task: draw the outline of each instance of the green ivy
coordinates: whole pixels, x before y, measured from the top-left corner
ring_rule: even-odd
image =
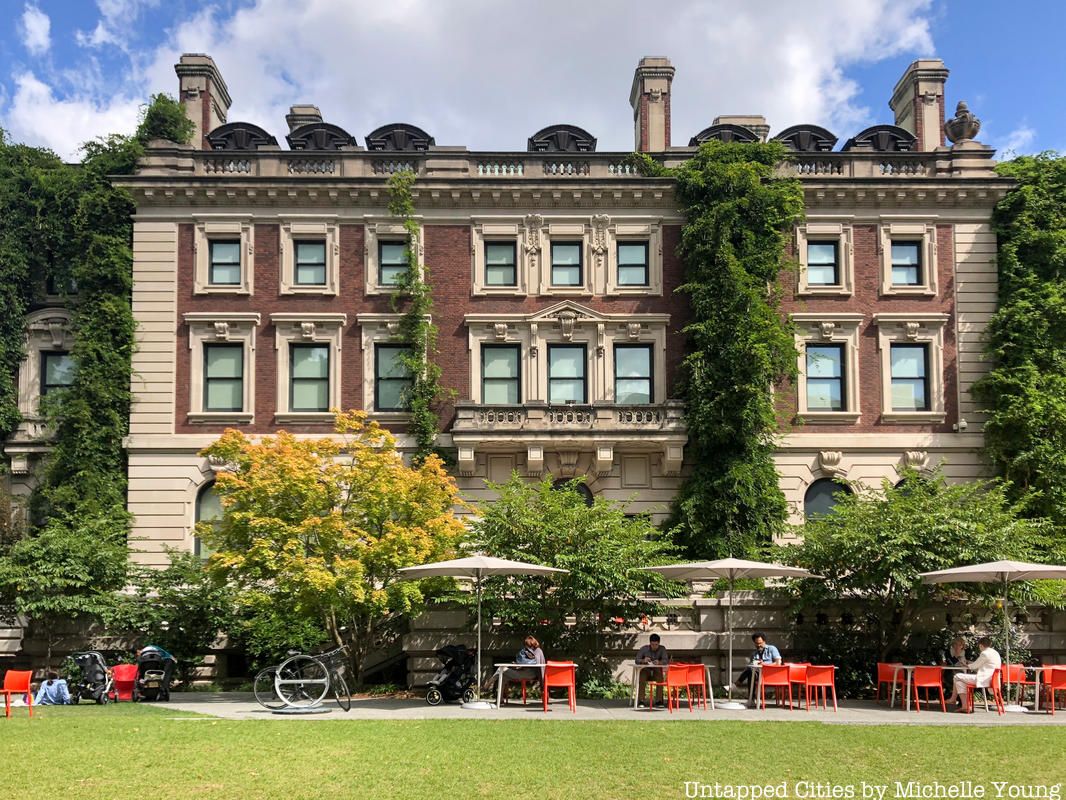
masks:
[[[644,174],[675,178],[684,222],[679,253],[684,264],[684,282],[678,290],[690,299],[689,324],[684,328],[688,349],[681,368],[679,390],[685,405],[689,440],[686,461],[693,466],[676,499],[672,522],[677,540],[695,558],[744,555],[768,543],[787,521],[787,508],[773,459],[777,422],[772,387],[792,379],[796,371],[796,352],[791,325],[780,311],[778,279],[784,265],[789,230],[803,213],[803,192],[798,180],[775,176],[775,169],[788,155],[781,143],[709,143],[679,167],[666,169],[643,154],[632,158]]]
[[[413,382],[404,397],[411,414],[409,430],[415,441],[414,461],[417,465],[433,452],[439,428],[439,419],[435,409],[438,402],[445,394],[440,384],[441,367],[430,358],[436,351],[437,329],[431,320],[432,303],[432,287],[427,281],[428,267],[419,267],[418,248],[420,225],[416,219],[412,188],[417,177],[411,170],[396,172],[389,180],[389,213],[401,219],[408,237],[407,258],[408,266],[392,299],[392,309],[402,312],[399,328],[399,339],[410,347],[400,360],[413,377]]]

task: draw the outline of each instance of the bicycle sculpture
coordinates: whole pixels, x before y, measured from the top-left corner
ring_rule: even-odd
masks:
[[[351,706],[351,698],[344,676],[348,658],[347,647],[343,646],[318,655],[294,653],[279,665],[268,667],[260,671],[254,679],[253,688],[256,699],[263,707],[273,711],[308,711],[319,708],[326,697],[331,691],[339,707],[347,712]]]

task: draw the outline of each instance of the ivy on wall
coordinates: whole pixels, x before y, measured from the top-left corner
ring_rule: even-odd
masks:
[[[412,171],[406,170],[393,174],[389,181],[389,213],[401,219],[408,238],[407,258],[408,266],[391,301],[394,310],[401,311],[399,339],[410,347],[400,359],[412,376],[412,383],[405,397],[411,416],[408,429],[415,441],[414,461],[417,466],[433,451],[439,428],[439,420],[435,407],[444,392],[440,384],[441,367],[431,359],[436,350],[437,328],[432,322],[432,286],[426,281],[428,268],[419,264],[420,226],[416,219],[412,188],[416,178]]]
[[[787,522],[787,506],[779,485],[773,454],[777,422],[772,387],[794,378],[797,358],[792,328],[779,309],[778,277],[784,265],[789,231],[803,212],[803,192],[798,180],[775,176],[775,169],[788,155],[781,143],[709,143],[702,145],[691,160],[668,170],[641,153],[631,157],[644,174],[675,178],[680,206],[685,218],[679,252],[684,266],[684,282],[677,290],[689,297],[689,324],[684,328],[688,349],[682,363],[678,389],[685,404],[689,440],[686,460],[692,467],[676,499],[672,522],[676,539],[694,559],[744,555],[767,543]]]

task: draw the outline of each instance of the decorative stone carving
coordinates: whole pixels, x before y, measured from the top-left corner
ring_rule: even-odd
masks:
[[[222,341],[228,341],[230,338],[230,326],[229,322],[223,321],[218,321],[213,324],[215,338]]]
[[[597,476],[604,477],[609,474],[613,466],[614,451],[612,444],[601,444],[596,447],[595,468]]]
[[[837,325],[835,322],[827,321],[818,323],[819,331],[819,335],[822,340],[827,341],[832,340]]]
[[[676,476],[680,474],[683,461],[684,448],[682,444],[667,444],[664,448],[662,464],[662,469],[665,476]]]
[[[538,477],[543,473],[544,465],[544,451],[542,445],[529,445],[527,448],[527,455],[526,464],[527,474],[532,477]]]
[[[979,132],[981,127],[981,122],[969,109],[966,101],[960,101],[957,106],[954,118],[944,121],[944,131],[947,139],[953,143],[973,140]]]
[[[537,344],[538,340],[538,323],[530,323],[529,327],[530,335],[530,354],[532,358],[536,358],[539,352],[539,348]]]
[[[841,465],[842,455],[842,451],[827,451],[820,451],[818,455],[818,463],[819,467],[823,472],[834,475],[842,473],[844,471]]]
[[[470,476],[474,474],[476,464],[475,449],[471,446],[461,446],[457,448],[457,465],[461,476]]]
[[[918,322],[910,321],[905,323],[905,334],[908,340],[916,340],[919,334],[922,325]]]
[[[300,324],[300,335],[303,340],[313,341],[315,337],[316,327],[314,322],[304,322]]]
[[[366,136],[366,146],[369,151],[426,151],[431,146],[435,145],[434,137],[418,127],[402,123],[396,123],[380,127]]]
[[[209,133],[206,137],[213,150],[238,151],[254,151],[264,146],[277,146],[277,139],[260,127],[250,123],[242,122],[232,122],[220,126]]]
[[[629,340],[635,341],[639,339],[642,326],[640,322],[630,322],[626,324],[627,336]]]
[[[836,136],[824,128],[815,125],[803,124],[790,127],[777,134],[773,139],[784,143],[789,149],[799,152],[828,152],[832,151],[838,140]]]
[[[755,132],[744,126],[728,123],[723,123],[709,126],[691,138],[688,146],[697,146],[712,140],[727,142],[756,142],[760,139]]]
[[[558,321],[560,326],[562,338],[566,341],[572,341],[575,326],[577,318],[577,314],[573,311],[569,310],[564,310],[555,315]]]
[[[529,137],[527,144],[527,152],[595,152],[597,139],[585,130],[573,125],[560,124],[546,127]]]
[[[576,472],[576,466],[580,455],[578,451],[560,451],[559,456],[560,472],[562,477],[573,478]]]
[[[357,146],[357,140],[339,126],[320,121],[316,121],[298,127],[285,137],[291,150],[328,151],[335,151],[343,148]]]
[[[920,450],[912,450],[904,452],[902,462],[904,467],[916,469],[921,469],[926,465],[928,458],[928,452]]]
[[[221,457],[216,455],[211,455],[207,457],[207,466],[213,473],[224,472],[233,472],[236,468],[236,464]]]
[[[494,323],[493,328],[494,338],[499,341],[506,341],[508,327],[507,323]]]
[[[882,124],[869,127],[847,141],[841,150],[845,152],[853,150],[880,152],[910,152],[915,150],[918,143],[915,135],[903,128],[895,125]]]

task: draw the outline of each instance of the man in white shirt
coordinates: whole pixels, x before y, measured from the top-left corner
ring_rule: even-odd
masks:
[[[992,680],[996,670],[1000,669],[1002,665],[1002,659],[999,653],[992,647],[990,638],[986,636],[978,640],[979,655],[975,660],[967,665],[973,672],[967,673],[959,673],[955,675],[952,695],[947,702],[956,702],[962,704],[969,686],[980,688],[989,688],[992,684]]]

